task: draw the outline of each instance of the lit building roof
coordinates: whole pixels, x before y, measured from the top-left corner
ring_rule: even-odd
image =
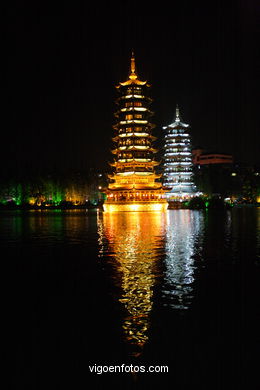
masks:
[[[189,125],[182,122],[181,123],[180,116],[178,105],[176,107],[176,116],[174,122],[167,126],[163,127],[163,129],[171,128],[184,127],[189,127]]]
[[[135,59],[134,54],[132,51],[131,61],[129,78],[128,80],[124,82],[120,82],[120,86],[117,87],[123,86],[132,85],[130,84],[142,85],[142,86],[147,84],[147,81],[143,81],[139,80],[137,75],[136,70]]]

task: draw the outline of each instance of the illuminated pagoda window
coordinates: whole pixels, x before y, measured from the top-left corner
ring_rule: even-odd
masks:
[[[198,194],[193,181],[193,168],[191,148],[191,141],[189,131],[189,125],[182,122],[180,117],[179,109],[177,105],[176,110],[176,116],[174,122],[163,128],[166,133],[165,135],[163,173],[163,185],[169,189],[166,195],[168,200],[179,200],[188,199]]]
[[[114,126],[115,134],[113,140],[115,145],[112,151],[114,155],[114,161],[110,164],[113,168],[113,172],[109,177],[110,182],[106,194],[106,199],[104,206],[104,211],[117,211],[160,210],[166,209],[167,203],[162,185],[158,180],[162,176],[155,173],[155,166],[159,164],[153,157],[157,151],[153,145],[156,138],[152,135],[152,130],[155,126],[149,121],[153,114],[150,108],[152,100],[149,94],[150,85],[145,81],[139,80],[136,71],[136,67],[134,54],[132,53],[129,77],[127,81],[119,83],[117,87],[118,97],[116,101],[117,109],[115,113],[116,122]]]

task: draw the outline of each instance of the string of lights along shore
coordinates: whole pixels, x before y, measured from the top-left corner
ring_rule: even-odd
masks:
[[[113,174],[109,175],[110,182],[106,191],[106,199],[103,206],[105,212],[124,211],[163,211],[167,209],[168,205],[165,194],[166,190],[160,181],[161,175],[155,173],[155,166],[159,165],[154,156],[157,151],[152,145],[156,138],[152,134],[152,130],[155,126],[149,121],[153,114],[150,109],[150,105],[152,102],[149,92],[150,86],[147,81],[141,81],[137,75],[135,59],[134,53],[132,52],[130,70],[128,80],[124,82],[120,82],[117,88],[119,96],[116,102],[118,108],[115,114],[117,121],[114,127],[116,134],[113,140],[115,143],[115,148],[112,152],[115,156],[114,160],[111,164],[114,170]]]
[[[167,126],[163,127],[166,133],[165,137],[164,152],[163,175],[163,183],[169,190],[166,195],[168,202],[186,200],[192,197],[200,195],[195,186],[193,180],[193,168],[191,148],[191,143],[189,131],[189,124],[184,123],[181,121],[179,108],[177,105],[175,120]]]

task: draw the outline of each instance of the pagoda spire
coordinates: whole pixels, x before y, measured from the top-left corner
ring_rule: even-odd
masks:
[[[180,116],[178,104],[176,106],[176,115],[175,122],[180,122]]]
[[[120,88],[122,86],[131,85],[135,84],[141,86],[148,84],[146,83],[148,82],[139,80],[136,71],[136,67],[134,51],[133,50],[131,56],[130,69],[128,79],[127,81],[118,83],[121,85],[117,86],[117,88]]]
[[[132,80],[133,80],[137,79],[136,68],[135,59],[134,52],[132,49],[131,61],[130,70],[130,74],[129,78]]]

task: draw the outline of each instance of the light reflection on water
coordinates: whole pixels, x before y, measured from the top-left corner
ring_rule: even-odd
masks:
[[[169,210],[165,213],[126,213],[110,214],[81,211],[39,211],[27,212],[13,211],[0,213],[0,244],[6,282],[6,295],[10,297],[10,309],[4,317],[9,319],[10,329],[11,354],[21,344],[18,355],[19,367],[23,362],[28,368],[28,379],[22,365],[21,373],[25,377],[24,384],[18,371],[17,378],[20,387],[31,381],[32,373],[37,377],[34,388],[38,385],[38,374],[47,379],[44,388],[49,385],[52,373],[57,372],[56,378],[58,387],[67,369],[75,366],[75,358],[82,361],[82,375],[85,379],[87,364],[101,363],[105,365],[110,362],[121,363],[134,356],[141,356],[136,361],[154,364],[160,362],[169,366],[172,387],[175,379],[182,389],[184,379],[192,386],[203,383],[204,374],[210,379],[205,388],[212,388],[212,377],[222,383],[225,374],[232,384],[241,382],[240,373],[246,380],[253,372],[247,366],[251,365],[250,356],[254,357],[259,349],[259,291],[260,208],[243,207],[225,211]],[[31,333],[35,360],[31,360]],[[53,369],[46,370],[46,363],[51,362]],[[78,376],[78,370],[73,371],[73,382]],[[152,385],[156,376],[149,376]],[[60,371],[56,370],[60,361]]]
[[[83,244],[93,245],[94,240],[96,240],[95,224],[93,224],[93,218],[95,218],[95,214],[86,210],[40,210],[30,210],[26,211],[16,210],[2,213],[0,217],[0,241],[7,243],[23,243],[28,239],[32,245],[41,243],[48,247],[61,243],[61,244],[78,245]],[[93,226],[90,226],[91,222]]]
[[[258,266],[260,262],[260,212],[258,212],[257,217],[256,228],[257,232],[256,230],[257,250],[257,261],[256,259]],[[260,208],[257,209],[260,211]]]
[[[172,210],[167,213],[166,233],[165,254],[165,273],[162,290],[162,294],[166,299],[165,305],[170,306],[174,309],[188,309],[190,305],[193,296],[192,293],[193,289],[192,284],[194,281],[194,260],[200,256],[203,234],[204,222],[203,212],[199,211],[183,210]]]
[[[194,257],[199,256],[203,229],[203,213],[199,211],[181,210],[170,210],[165,213],[136,213],[132,212],[111,214],[107,213],[101,214],[98,218],[98,228],[100,249],[99,253],[101,258],[109,254],[109,260],[115,271],[115,283],[119,284],[122,292],[118,299],[123,304],[127,314],[124,320],[123,327],[127,341],[141,349],[148,340],[148,331],[150,320],[150,314],[153,304],[153,291],[156,283],[162,283],[162,298],[165,305],[175,309],[188,309],[192,298],[192,284],[194,280]]]
[[[147,332],[149,325],[149,315],[151,311],[153,303],[153,287],[156,279],[159,275],[157,268],[161,253],[162,246],[161,242],[164,235],[165,223],[166,215],[158,213],[142,213],[129,212],[125,213],[111,214],[104,213],[98,220],[98,229],[100,237],[100,255],[103,256],[105,250],[111,254],[116,273],[116,278],[118,278],[122,291],[119,301],[124,305],[127,314],[124,320],[123,327],[127,341],[141,349],[148,339]],[[107,248],[105,243],[107,240]]]

